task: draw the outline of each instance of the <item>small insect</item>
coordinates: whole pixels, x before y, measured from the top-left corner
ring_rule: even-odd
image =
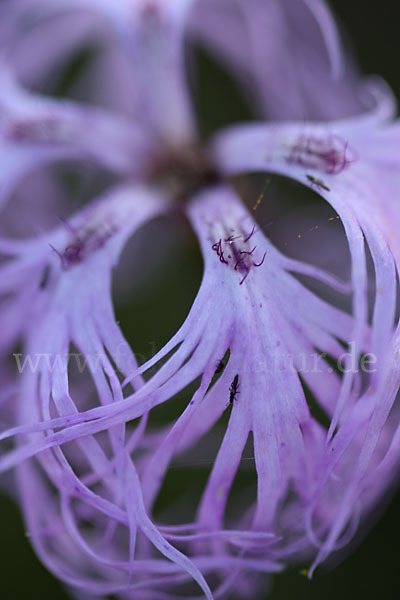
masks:
[[[221,359],[218,363],[215,370],[214,375],[221,373],[224,368],[225,365],[223,360]]]
[[[47,287],[50,277],[50,273],[51,269],[49,265],[47,265],[44,270],[41,277],[39,285],[39,289],[42,290],[43,290]]]
[[[239,380],[239,376],[240,375],[236,374],[231,384],[230,389],[230,398],[229,403],[232,405],[239,391],[238,386]]]
[[[330,191],[330,189],[322,180],[318,179],[313,176],[309,174],[306,174],[306,176],[309,182],[313,185],[317,186],[317,187],[325,190],[326,191]]]

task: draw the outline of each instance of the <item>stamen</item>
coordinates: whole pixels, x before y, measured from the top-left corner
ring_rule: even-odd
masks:
[[[237,270],[239,266],[243,263],[244,259],[244,257],[240,259],[236,262],[234,269],[235,270]]]
[[[245,274],[243,278],[240,282],[239,285],[242,285],[245,281],[247,278],[250,271],[249,269]]]
[[[250,271],[253,266],[259,267],[264,263],[266,252],[259,263],[256,263],[251,260],[256,250],[257,246],[254,246],[251,250],[247,250],[245,245],[256,231],[256,225],[253,225],[251,232],[247,235],[244,233],[237,234],[233,233],[224,238],[220,238],[218,242],[215,242],[212,246],[212,250],[216,252],[221,262],[225,264],[233,267],[234,271],[239,271],[244,275],[240,283],[241,286],[246,279]],[[225,258],[223,244],[229,244],[231,251]],[[240,244],[239,240],[243,240]]]
[[[255,232],[256,225],[254,224],[252,229],[250,233],[244,240],[245,243],[247,243],[251,238]]]
[[[225,259],[222,248],[222,241],[220,238],[219,242],[212,245],[212,249],[216,252],[221,262],[225,264],[228,264],[228,261]]]
[[[256,267],[261,267],[263,264],[265,260],[267,253],[268,252],[265,252],[262,259],[260,263],[253,263],[253,266]]]
[[[69,124],[52,117],[41,118],[43,119],[21,120],[16,120],[8,125],[6,136],[10,141],[21,143],[68,143],[72,137],[72,128]]]
[[[97,228],[83,228],[79,231],[68,245],[61,251],[50,245],[60,258],[62,270],[66,271],[79,264],[90,254],[103,247],[116,231],[116,226],[108,223],[106,224],[102,223]]]
[[[321,138],[314,136],[309,136],[301,135],[293,146],[287,162],[305,167],[319,170],[328,174],[335,175],[340,173],[352,162],[356,161],[356,155],[354,151],[349,148],[348,141],[343,140],[340,136],[335,135],[331,135],[326,138]]]
[[[252,255],[256,249],[256,245],[251,251],[242,251],[242,249],[239,253],[241,254]]]
[[[230,236],[224,240],[226,243],[230,243],[230,244],[237,240],[241,238],[243,236],[239,235],[235,236],[232,235]]]
[[[246,256],[251,256],[256,249],[256,245],[251,251],[239,251],[240,256],[241,255],[245,255],[237,261],[234,268],[237,270],[238,266],[245,260]]]

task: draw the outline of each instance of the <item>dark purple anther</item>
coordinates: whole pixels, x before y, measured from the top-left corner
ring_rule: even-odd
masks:
[[[355,152],[350,149],[347,141],[336,135],[330,135],[325,138],[321,138],[316,136],[309,136],[301,135],[293,147],[291,153],[287,159],[289,163],[297,164],[307,168],[316,169],[327,174],[336,175],[340,173],[352,162],[356,160]]]

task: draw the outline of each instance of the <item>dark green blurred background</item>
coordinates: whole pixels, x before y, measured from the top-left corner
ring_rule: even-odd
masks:
[[[398,547],[400,528],[400,494],[396,495],[383,516],[373,528],[355,552],[331,572],[318,571],[314,579],[310,582],[300,574],[298,569],[276,576],[272,591],[268,597],[272,600],[309,600],[334,599],[351,600],[358,597],[369,600],[381,597],[390,600],[398,599],[398,573],[400,553]],[[340,21],[347,31],[355,56],[365,73],[380,74],[386,79],[399,98],[400,95],[399,46],[399,20],[400,12],[398,0],[386,0],[381,3],[337,0],[331,3]],[[24,600],[33,597],[61,600],[69,598],[61,586],[38,562],[30,548],[19,513],[10,500],[0,497],[1,527],[1,578],[0,597],[9,600]],[[194,252],[180,259],[178,255],[174,256],[170,273],[153,286],[150,304],[146,298],[140,298],[133,308],[137,315],[136,322],[145,321],[148,339],[155,340],[158,347],[175,331],[189,306],[198,282],[198,276],[193,274],[192,266],[198,262],[198,256]],[[166,287],[176,288],[184,277],[186,293],[178,299]],[[119,315],[129,331],[128,314],[125,310]],[[142,350],[146,354],[146,340],[143,333]],[[219,115],[211,114],[209,119],[215,119]]]

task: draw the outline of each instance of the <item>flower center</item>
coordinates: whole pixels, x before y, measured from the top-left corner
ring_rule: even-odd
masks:
[[[205,151],[200,145],[193,144],[182,148],[174,148],[159,155],[154,155],[150,163],[147,177],[149,182],[161,188],[163,192],[178,203],[185,202],[205,187],[219,183],[219,175],[215,169],[211,164]]]

